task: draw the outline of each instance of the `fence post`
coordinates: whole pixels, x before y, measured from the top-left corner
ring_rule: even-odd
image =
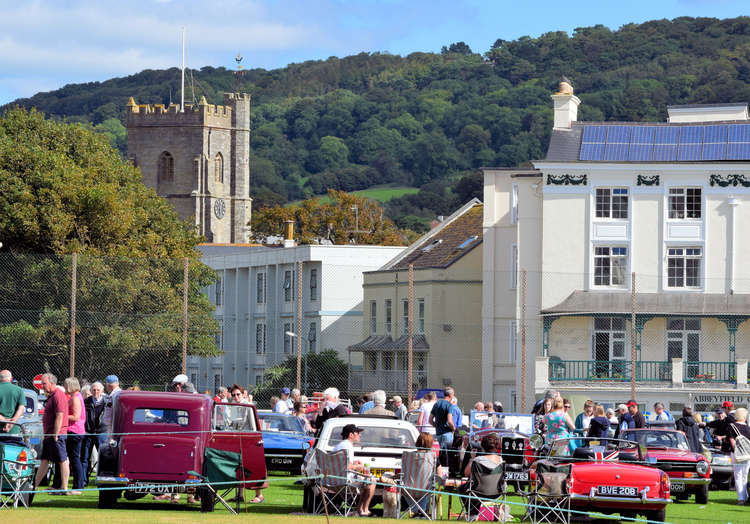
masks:
[[[526,301],[527,281],[526,270],[522,268],[521,313],[521,340],[522,352],[521,375],[521,410],[523,413],[527,413],[526,392],[527,370],[526,326]]]
[[[186,256],[184,259],[183,284],[183,318],[182,341],[182,373],[187,374],[187,344],[188,322],[188,296],[189,274],[189,260]]]
[[[636,307],[636,273],[632,271],[631,278],[631,368],[630,377],[631,394],[630,398],[635,400],[636,380],[636,315],[635,311]]]
[[[297,343],[297,377],[296,386],[298,390],[301,390],[301,357],[302,323],[302,314],[303,310],[302,295],[303,265],[301,260],[297,264],[297,335],[296,339]]]
[[[74,252],[72,256],[71,285],[71,300],[70,323],[70,344],[69,367],[69,376],[74,377],[75,375],[75,350],[76,314],[77,274],[77,252]]]
[[[408,352],[408,393],[409,405],[413,400],[413,339],[412,341],[413,332],[413,264],[409,264],[409,291],[408,314],[408,346],[407,344]]]

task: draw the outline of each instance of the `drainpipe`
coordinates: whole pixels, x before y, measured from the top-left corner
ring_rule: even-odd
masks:
[[[737,224],[736,219],[736,209],[740,202],[737,198],[732,195],[728,196],[727,204],[731,207],[730,222],[731,231],[730,236],[730,243],[728,256],[730,268],[729,273],[729,293],[730,295],[734,293],[735,274],[735,250],[734,246],[735,244]]]

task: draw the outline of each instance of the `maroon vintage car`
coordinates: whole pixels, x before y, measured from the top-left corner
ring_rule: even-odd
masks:
[[[670,482],[667,474],[653,467],[644,466],[646,449],[631,441],[610,439],[602,440],[579,437],[572,439],[559,439],[543,447],[539,452],[540,459],[532,465],[529,474],[531,484],[536,483],[545,472],[560,472],[566,475],[566,485],[563,491],[569,495],[570,510],[582,512],[596,511],[607,514],[617,513],[626,517],[645,516],[648,520],[664,522],[666,506],[670,503]]]
[[[212,511],[214,503],[213,493],[204,486],[208,462],[206,457],[220,455],[237,458],[237,481],[261,481],[267,477],[262,437],[256,410],[254,405],[217,403],[207,396],[197,394],[132,391],[124,391],[118,397],[114,406],[113,431],[108,444],[102,447],[97,475],[97,485],[107,489],[99,491],[99,508],[110,508],[123,493],[126,500],[134,500],[150,493],[159,494],[178,492],[197,493],[201,495],[201,510]],[[248,487],[263,487],[254,482]]]
[[[685,434],[674,429],[653,427],[652,428],[630,429],[623,432],[622,438],[638,442],[647,449],[647,457],[652,465],[666,472],[670,479],[671,493],[679,499],[683,500],[694,494],[696,503],[705,505],[708,501],[709,487],[711,480],[711,469],[710,462],[702,454],[691,452]]]

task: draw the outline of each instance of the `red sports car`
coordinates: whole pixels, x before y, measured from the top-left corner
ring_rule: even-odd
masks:
[[[609,439],[603,440],[579,437],[572,439],[559,439],[539,450],[540,459],[531,466],[530,481],[535,482],[540,472],[555,469],[568,473],[566,491],[570,498],[570,509],[579,512],[593,511],[608,514],[616,513],[628,517],[642,515],[652,521],[664,521],[666,507],[670,502],[670,482],[667,474],[655,468],[642,465],[645,461],[645,449],[631,441]]]
[[[688,441],[683,433],[674,429],[664,428],[642,428],[623,431],[622,438],[636,442],[647,448],[647,461],[654,466],[666,472],[670,478],[671,494],[680,499],[687,499],[690,495],[695,494],[695,501],[699,504],[706,504],[708,500],[709,486],[711,482],[711,469],[710,462],[701,454],[690,451]]]

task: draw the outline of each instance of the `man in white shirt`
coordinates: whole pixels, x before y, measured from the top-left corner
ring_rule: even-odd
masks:
[[[370,516],[369,506],[375,491],[375,484],[368,481],[363,475],[369,475],[369,473],[361,461],[355,460],[354,451],[354,444],[360,442],[363,429],[353,424],[347,424],[342,429],[341,435],[342,439],[333,449],[332,452],[346,450],[348,458],[348,482],[358,487],[360,491],[359,502],[359,515],[363,517]]]
[[[273,411],[279,413],[285,414],[289,412],[289,407],[287,401],[289,397],[290,393],[290,389],[284,386],[281,390],[281,399],[275,403]]]

